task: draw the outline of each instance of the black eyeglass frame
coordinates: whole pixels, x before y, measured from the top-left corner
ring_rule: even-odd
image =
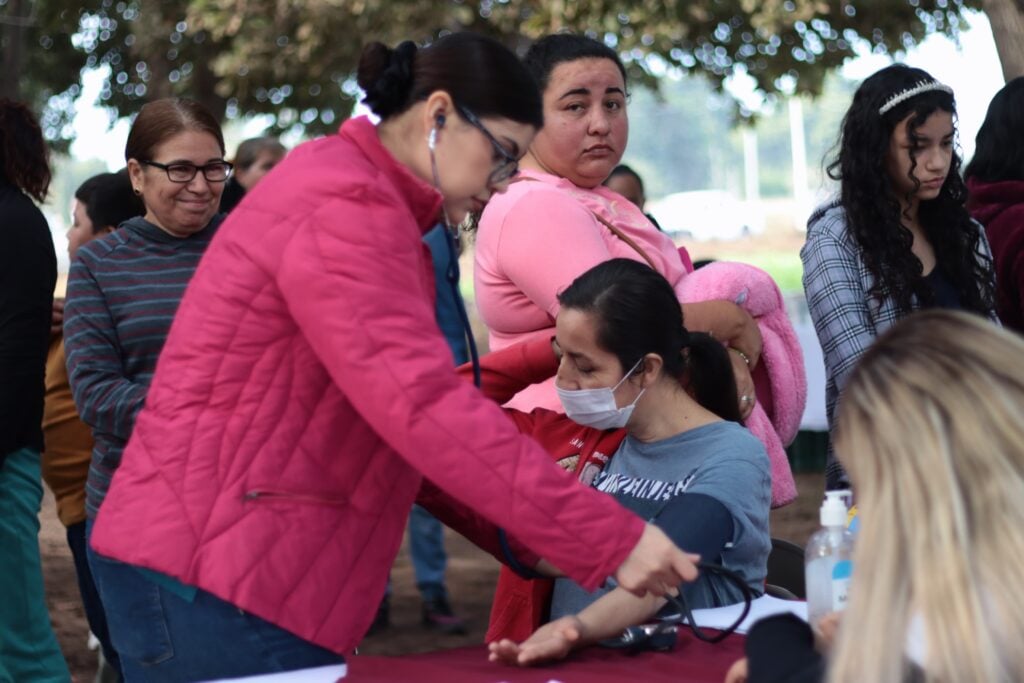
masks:
[[[211,162],[202,166],[184,162],[179,162],[168,164],[164,164],[149,160],[143,160],[142,164],[160,169],[164,171],[169,181],[175,183],[186,184],[191,182],[201,170],[204,178],[208,182],[226,182],[231,175],[233,168],[233,164],[226,161]],[[171,177],[171,169],[176,167],[179,168],[190,168],[192,171],[190,178],[177,180]],[[226,172],[223,178],[210,178],[208,172],[211,167],[226,167]]]
[[[489,184],[496,185],[515,176],[518,172],[519,159],[508,152],[472,111],[461,105],[456,104],[455,107],[459,114],[471,125],[479,130],[490,142],[504,160],[489,176]]]

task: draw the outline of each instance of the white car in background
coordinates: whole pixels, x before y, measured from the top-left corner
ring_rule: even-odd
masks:
[[[673,193],[661,199],[647,202],[645,208],[658,222],[665,233],[672,237],[701,241],[718,240],[734,240],[763,233],[765,228],[764,213],[753,203],[741,200],[725,190],[702,190]]]

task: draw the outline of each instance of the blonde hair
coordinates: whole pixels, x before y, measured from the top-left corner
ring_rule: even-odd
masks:
[[[920,618],[925,629],[925,681],[1024,681],[1024,528],[1024,341],[979,317],[958,312],[930,311],[912,315],[880,338],[861,360],[842,396],[837,425],[837,451],[853,482],[862,519],[856,546],[850,600],[829,664],[829,683],[884,683],[904,680],[908,673],[907,637],[911,619]]]

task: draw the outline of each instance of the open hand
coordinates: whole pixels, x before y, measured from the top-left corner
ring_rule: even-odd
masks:
[[[489,644],[489,661],[505,663],[509,665],[528,666],[565,658],[582,637],[582,623],[574,616],[566,616],[541,626],[525,641],[518,645],[511,640],[503,639]]]

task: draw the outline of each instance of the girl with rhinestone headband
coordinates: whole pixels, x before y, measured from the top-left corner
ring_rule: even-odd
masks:
[[[804,269],[803,282],[808,305],[824,353],[827,377],[827,413],[831,427],[837,399],[857,361],[880,333],[916,309],[934,307],[966,310],[994,318],[992,258],[984,232],[965,210],[966,190],[959,173],[961,160],[955,149],[955,103],[952,90],[921,70],[896,63],[874,74],[861,84],[844,119],[836,157],[828,167],[829,176],[840,183],[839,196],[816,210],[808,221],[807,240],[801,252]],[[835,459],[830,444],[825,484],[829,489],[849,487],[845,472]]]

